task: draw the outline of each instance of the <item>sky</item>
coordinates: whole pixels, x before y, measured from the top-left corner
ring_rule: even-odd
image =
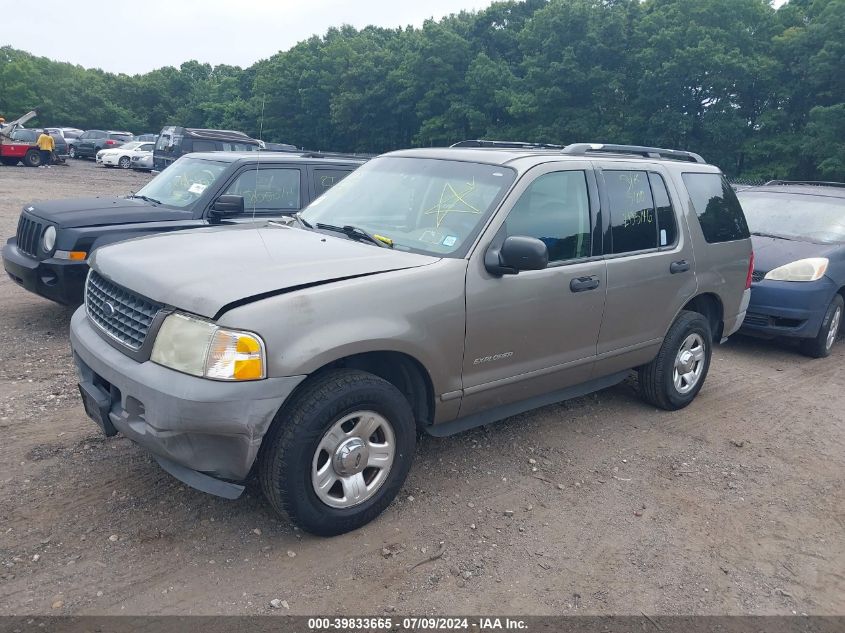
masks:
[[[170,65],[175,66],[192,59],[213,64],[228,64],[246,67],[315,34],[322,35],[329,27],[347,24],[360,28],[372,24],[383,27],[420,26],[427,17],[437,19],[462,10],[476,10],[490,6],[491,0],[38,0],[26,20],[33,28],[4,28],[0,30],[0,43],[41,56],[108,71],[135,74]]]

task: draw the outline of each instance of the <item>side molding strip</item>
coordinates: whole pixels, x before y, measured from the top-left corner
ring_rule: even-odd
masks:
[[[584,383],[517,402],[497,407],[448,422],[426,427],[426,433],[436,437],[444,437],[458,433],[483,425],[489,424],[533,409],[589,394],[596,391],[610,387],[624,380],[629,374],[631,370],[625,370],[608,376],[588,381]]]

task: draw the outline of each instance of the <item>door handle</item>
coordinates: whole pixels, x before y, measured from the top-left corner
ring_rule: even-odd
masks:
[[[672,262],[670,265],[670,273],[675,274],[689,271],[691,267],[689,262],[685,260],[679,260],[681,261]]]
[[[583,277],[573,278],[570,282],[570,290],[573,292],[582,292],[598,288],[600,284],[599,278],[595,276],[587,276]]]

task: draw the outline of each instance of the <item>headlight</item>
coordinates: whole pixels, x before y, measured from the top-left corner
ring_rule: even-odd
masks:
[[[210,322],[181,313],[173,313],[166,318],[159,331],[152,350],[151,360],[166,367],[197,376],[220,380],[240,381],[266,378],[264,345],[260,337],[252,333],[222,328]]]
[[[51,225],[47,227],[43,234],[42,239],[42,247],[45,252],[51,254],[55,247],[56,241],[56,237],[57,233],[55,227]]]
[[[799,282],[806,281],[815,281],[821,278],[825,273],[827,269],[829,261],[827,258],[809,258],[792,262],[779,267],[772,270],[765,275],[765,279],[770,280]]]

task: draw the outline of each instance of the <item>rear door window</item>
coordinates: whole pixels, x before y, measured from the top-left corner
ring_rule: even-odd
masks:
[[[709,244],[750,238],[748,227],[740,204],[732,188],[721,174],[688,172],[682,174],[693,207],[697,215],[705,239]]]
[[[349,174],[350,170],[319,169],[315,169],[312,176],[314,184],[315,193],[317,198]]]
[[[657,220],[654,208],[654,202],[649,183],[648,171],[627,171],[605,170],[603,174],[610,208],[612,250],[615,254],[655,249],[658,244]]]
[[[672,206],[666,185],[662,177],[658,174],[650,172],[649,177],[657,219],[658,231],[658,247],[665,247],[674,245],[678,234],[676,219],[674,210]]]

